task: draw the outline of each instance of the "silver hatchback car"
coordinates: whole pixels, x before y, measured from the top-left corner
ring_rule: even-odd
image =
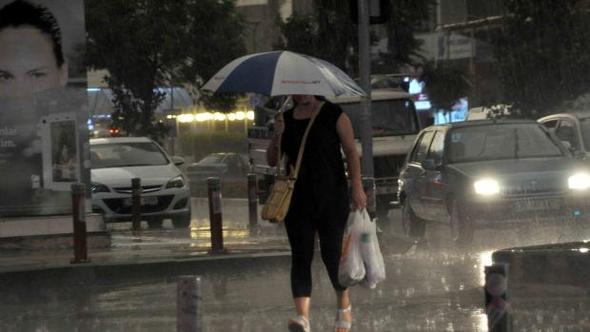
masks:
[[[190,192],[187,179],[177,167],[185,162],[181,157],[171,157],[154,141],[145,137],[118,137],[90,139],[91,163],[91,181],[92,205],[93,211],[103,214],[105,222],[131,221],[132,199],[131,182],[133,178],[140,178],[142,190],[141,201],[141,212],[143,220],[147,220],[149,227],[161,227],[164,219],[170,218],[175,228],[185,228],[189,226],[191,221],[191,211]]]

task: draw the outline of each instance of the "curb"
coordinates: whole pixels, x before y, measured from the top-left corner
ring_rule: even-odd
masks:
[[[174,278],[180,275],[193,275],[202,273],[221,272],[225,270],[238,270],[242,268],[251,268],[257,264],[289,264],[291,255],[289,251],[226,254],[198,257],[180,256],[164,259],[142,259],[137,261],[117,262],[91,262],[83,264],[55,266],[55,267],[8,271],[0,273],[0,291],[7,292],[26,288],[33,289],[40,287],[70,287],[74,285],[105,285],[132,282],[138,282],[156,279],[165,279]]]
[[[493,252],[492,258],[493,264],[509,264],[509,270],[508,277],[509,285],[514,284],[520,285],[527,284],[563,285],[586,288],[590,288],[590,252],[589,254],[590,243],[586,242],[573,242],[569,243],[552,244],[539,246],[521,247],[505,249]]]

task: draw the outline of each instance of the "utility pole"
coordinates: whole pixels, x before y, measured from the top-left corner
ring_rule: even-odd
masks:
[[[359,54],[359,62],[360,80],[361,86],[366,93],[361,99],[360,108],[361,106],[361,132],[362,156],[362,166],[363,184],[368,197],[367,207],[370,212],[375,212],[375,195],[374,172],[373,157],[372,134],[372,126],[370,114],[371,93],[370,78],[370,52],[369,29],[369,17],[370,9],[369,0],[358,0]]]

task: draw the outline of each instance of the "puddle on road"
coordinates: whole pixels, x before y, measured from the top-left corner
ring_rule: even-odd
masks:
[[[488,255],[484,253],[465,254],[442,251],[409,255],[385,255],[389,278],[372,291],[356,287],[351,290],[356,330],[369,332],[384,331],[487,331],[487,318],[483,307],[484,301],[479,267],[486,262]],[[83,290],[30,290],[29,296],[10,296],[3,298],[0,313],[0,331],[7,331],[142,331],[170,331],[175,329],[176,309],[176,285],[174,279],[113,286],[92,286]],[[227,265],[214,270],[203,271],[203,299],[201,305],[204,331],[222,332],[231,331],[283,331],[287,320],[292,314],[289,284],[289,264],[260,264],[249,266]],[[520,329],[535,326],[539,329],[561,326],[570,327],[587,322],[590,305],[588,298],[574,297],[572,292],[569,297],[552,297],[547,307],[547,299],[514,300],[514,322]],[[312,328],[317,331],[326,331],[331,327],[334,317],[334,293],[317,254],[312,273],[314,281],[312,308]]]
[[[491,249],[512,245],[525,235],[509,231],[484,231],[476,235],[478,242],[468,251],[456,250],[449,241],[447,227],[428,227],[429,246],[403,254],[384,253],[388,279],[371,291],[356,287],[351,290],[355,330],[366,332],[415,331],[488,331],[484,305],[483,281],[483,267],[491,263]],[[30,290],[24,294],[5,294],[0,305],[0,331],[147,331],[174,331],[176,326],[176,285],[174,280],[154,280],[147,283],[112,286],[93,286],[77,291],[40,289]],[[218,332],[260,332],[285,330],[287,319],[293,315],[290,292],[288,264],[260,264],[248,266],[227,264],[217,270],[203,271],[203,299],[201,305],[204,331]],[[558,330],[582,331],[590,329],[590,299],[585,292],[533,292],[534,296],[513,293],[513,323],[517,331]],[[333,293],[318,252],[316,252],[312,274],[314,282],[312,306],[312,331],[330,331],[335,315]],[[190,233],[176,240],[173,231],[163,233],[174,241],[188,241],[196,246],[209,244],[205,225],[195,221]],[[563,240],[567,238],[557,230],[536,230],[526,242],[530,244],[556,236]],[[247,229],[242,228],[227,237],[235,236],[238,242],[246,236]],[[385,247],[394,248],[395,244],[383,243]]]

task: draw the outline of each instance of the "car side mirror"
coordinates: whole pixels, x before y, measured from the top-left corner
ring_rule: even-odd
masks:
[[[421,162],[422,166],[425,170],[434,171],[432,170],[437,170],[438,166],[435,160],[433,159],[427,159]]]
[[[185,163],[185,159],[181,157],[177,156],[173,156],[171,159],[174,164],[174,165],[179,166],[184,164]]]

